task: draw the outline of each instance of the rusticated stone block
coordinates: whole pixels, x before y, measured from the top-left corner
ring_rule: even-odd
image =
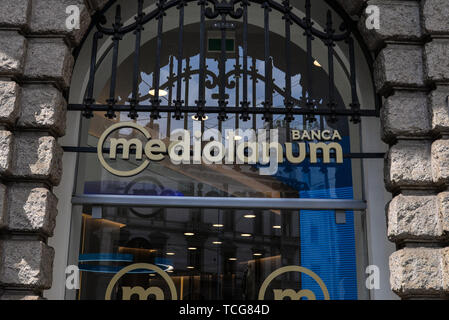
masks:
[[[433,184],[431,164],[431,143],[427,141],[411,140],[399,140],[397,144],[392,146],[387,154],[385,166],[385,182],[388,189],[391,190],[399,188],[427,188]]]
[[[438,195],[439,205],[439,210],[441,215],[443,231],[449,234],[449,192],[443,192]]]
[[[405,1],[387,2],[380,0],[373,0],[368,1],[368,5],[374,5],[378,7],[380,11],[379,20],[380,18],[380,29],[367,29],[366,24],[367,15],[364,13],[359,21],[359,29],[364,37],[366,43],[370,49],[374,50],[380,47],[384,41],[388,40],[403,41],[416,41],[422,37],[420,22],[420,8],[419,1]]]
[[[27,132],[17,133],[15,140],[15,153],[13,173],[14,176],[29,179],[46,180],[57,186],[59,184],[62,172],[62,148],[57,144],[56,139],[52,136],[48,136],[43,133]]]
[[[62,39],[56,38],[34,38],[29,40],[28,49],[25,66],[24,74],[29,80],[46,81],[55,81],[64,87],[68,87],[72,70],[74,59],[68,47]]]
[[[431,130],[430,119],[430,115],[428,107],[427,95],[421,92],[405,91],[396,91],[395,94],[387,98],[381,111],[383,131],[383,136],[384,140],[389,141],[399,136],[412,137],[429,135]]]
[[[0,0],[0,27],[23,28],[27,26],[29,16],[31,7],[31,0],[13,0],[15,1],[7,0]]]
[[[390,257],[389,266],[390,264],[390,281],[392,290],[401,297],[406,298],[410,296],[417,297],[430,297],[447,296],[449,288],[447,280],[448,274],[448,265],[449,259],[447,249],[421,248],[405,248],[393,253]]]
[[[13,231],[30,232],[39,232],[51,237],[55,226],[55,220],[57,213],[57,198],[51,191],[44,187],[37,187],[27,184],[14,184],[8,186],[8,229]]]
[[[11,287],[18,287],[36,289],[50,289],[52,281],[52,269],[54,254],[54,250],[41,241],[23,240],[3,240],[0,244],[1,249],[0,266],[0,284]]]
[[[388,236],[391,241],[424,240],[433,240],[443,238],[443,223],[441,219],[438,200],[437,196],[398,195],[388,204]]]
[[[374,68],[375,82],[378,92],[382,94],[387,92],[393,87],[399,88],[406,87],[411,87],[415,88],[424,86],[423,75],[423,66],[422,47],[413,45],[395,45],[391,44],[381,50],[374,64]]]
[[[18,127],[29,128],[34,128],[47,130],[60,136],[64,135],[66,123],[66,102],[59,90],[50,85],[27,85],[23,87],[21,99],[20,117],[18,123]]]
[[[5,185],[1,184],[0,185],[0,228],[4,228],[7,224],[8,223],[7,216],[7,189]]]
[[[16,82],[12,81],[0,81],[0,123],[5,123],[10,125],[14,124],[18,115],[19,102],[20,94],[20,88]]]
[[[422,0],[423,14],[423,24],[426,32],[434,34],[449,34],[449,22],[448,18],[449,14],[449,8],[447,0]]]
[[[449,184],[449,140],[436,140],[432,145],[432,172],[434,181],[441,184],[444,183]]]
[[[7,175],[11,173],[12,166],[13,150],[13,146],[14,138],[13,134],[9,131],[4,130],[0,130],[0,175]]]
[[[431,112],[432,120],[432,130],[442,133],[449,133],[449,86],[445,86],[439,85],[436,89],[430,93],[429,98],[429,103]]]
[[[449,56],[446,54],[449,50],[449,40],[443,39],[434,39],[425,45],[424,56],[425,76],[427,81],[444,82],[449,80]]]
[[[79,43],[86,31],[90,23],[90,15],[85,5],[83,0],[34,0],[33,2],[30,27],[32,33],[37,34],[52,34],[65,35],[76,44]],[[66,21],[70,14],[66,12],[66,8],[71,5],[74,5],[78,7],[80,11],[80,24],[78,29],[69,30],[66,25]]]
[[[0,75],[15,75],[23,73],[24,62],[26,51],[26,39],[16,31],[0,31]]]

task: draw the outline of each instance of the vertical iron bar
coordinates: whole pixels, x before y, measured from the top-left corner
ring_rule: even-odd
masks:
[[[185,95],[185,106],[189,106],[189,89],[190,71],[191,73],[190,64],[190,59],[188,56],[186,59],[186,66],[184,70],[185,74],[184,80],[185,82],[185,92],[184,97]],[[184,119],[184,129],[187,130],[188,128],[188,112],[185,112]]]
[[[351,36],[346,40],[348,41],[349,49],[350,64],[351,76],[351,84],[352,102],[350,105],[351,109],[353,113],[351,119],[352,123],[359,123],[360,121],[360,105],[357,93],[356,80],[356,69],[355,65],[354,46],[354,41],[352,37]]]
[[[160,10],[156,18],[158,21],[157,45],[156,52],[156,59],[154,75],[153,87],[154,93],[154,97],[151,102],[152,104],[152,109],[150,117],[153,119],[160,119],[159,108],[161,100],[159,99],[160,93],[159,94],[160,82],[160,61],[162,42],[163,22],[163,18],[165,15],[164,6],[165,0],[159,0],[157,5]]]
[[[306,119],[307,121],[312,122],[316,120],[313,114],[314,105],[313,96],[313,77],[312,72],[313,74],[312,68],[313,64],[312,49],[312,40],[314,39],[312,33],[312,27],[313,23],[311,20],[311,4],[310,0],[306,0],[305,9],[306,7],[306,12],[305,23],[306,25],[305,34],[307,37],[307,65],[306,69],[307,79],[307,89],[308,95],[306,104],[310,114],[307,114]]]
[[[177,121],[183,118],[182,112],[180,110],[184,101],[183,101],[181,97],[182,93],[182,80],[181,76],[182,72],[183,54],[183,46],[184,24],[184,8],[187,4],[182,0],[177,7],[179,10],[179,23],[178,44],[177,67],[177,86],[176,99],[174,102],[175,107],[175,111],[173,116]]]
[[[113,24],[114,34],[112,39],[114,44],[113,51],[112,66],[110,86],[110,92],[108,100],[107,98],[108,109],[106,115],[107,118],[112,119],[116,117],[114,109],[114,106],[116,102],[115,95],[117,76],[117,70],[119,47],[119,42],[122,38],[122,34],[120,33],[120,29],[122,25],[121,20],[121,8],[118,4],[116,8],[115,23]]]
[[[328,48],[328,63],[329,71],[328,69],[329,78],[328,76],[329,86],[328,93],[329,97],[328,106],[331,112],[331,115],[329,119],[330,123],[337,121],[336,111],[335,94],[334,71],[334,44],[333,37],[334,31],[332,25],[332,15],[330,10],[328,10],[327,15],[327,26],[326,31],[328,38],[325,42]]]
[[[240,79],[241,75],[240,74],[241,69],[240,60],[239,62],[240,57],[238,47],[235,51],[235,59],[236,63],[234,67],[236,72],[235,75],[235,107],[238,107],[240,104]],[[238,125],[239,113],[235,113],[236,124],[236,128],[238,128]]]
[[[170,55],[169,69],[170,79],[169,83],[168,92],[168,99],[167,103],[168,107],[172,107],[173,87],[173,80],[174,72],[173,74],[174,64],[174,56]],[[171,114],[170,110],[167,114],[167,118],[166,127],[167,128],[166,133],[166,137],[170,139],[171,125]]]
[[[88,87],[86,99],[85,97],[84,102],[85,107],[83,112],[83,116],[89,119],[93,117],[93,113],[91,107],[91,106],[95,101],[93,94],[95,82],[96,65],[98,45],[98,40],[102,38],[103,34],[97,31],[94,35],[93,38],[92,50],[91,55],[91,59],[89,77]]]
[[[143,12],[143,0],[138,0],[138,5],[137,16],[135,17],[136,23],[136,28],[134,32],[135,36],[135,47],[133,77],[133,82],[132,97],[129,101],[130,103],[131,109],[128,115],[128,117],[134,120],[138,117],[138,112],[137,114],[136,107],[139,103],[138,96],[139,92],[138,91],[139,87],[138,86],[139,68],[140,58],[141,32],[142,34],[143,27],[141,22],[144,15]]]
[[[241,103],[243,110],[240,118],[244,121],[248,121],[250,118],[248,111],[249,106],[248,97],[248,39],[248,7],[249,3],[248,0],[242,0],[243,12],[243,100]]]
[[[205,28],[206,30],[205,21],[205,10],[206,0],[201,0],[197,3],[200,4],[200,40],[199,75],[198,98],[195,102],[197,106],[197,111],[196,116],[198,120],[202,121],[204,117],[204,109],[206,101],[205,100],[205,67],[206,69],[205,62]]]
[[[264,74],[265,78],[265,100],[263,103],[265,109],[264,116],[261,118],[267,122],[271,122],[272,116],[270,109],[273,103],[272,98],[272,60],[270,54],[270,45],[269,22],[269,13],[271,10],[267,1],[262,4],[262,8],[264,8],[264,48],[265,70]]]
[[[226,14],[222,12],[221,17],[221,26],[220,24],[221,32],[221,49],[219,65],[219,99],[218,103],[221,110],[218,116],[219,121],[224,121],[228,118],[226,114],[225,110],[227,103],[225,95],[226,94],[225,90],[226,82]]]
[[[252,57],[252,97],[253,103],[252,101],[253,107],[253,108],[257,108],[257,79],[256,58],[254,57]],[[257,126],[257,117],[255,113],[254,112],[253,119],[253,129],[256,130]]]
[[[285,11],[283,18],[285,21],[285,58],[286,62],[285,81],[285,96],[284,103],[287,110],[287,113],[285,117],[285,122],[289,123],[295,119],[292,113],[293,104],[292,97],[291,74],[291,50],[290,46],[291,42],[291,25],[292,23],[290,17],[290,13],[292,8],[290,5],[289,0],[285,0],[283,3]]]

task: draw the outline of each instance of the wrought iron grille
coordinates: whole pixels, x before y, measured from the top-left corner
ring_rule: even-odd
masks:
[[[339,116],[347,116],[354,123],[359,123],[362,116],[378,116],[378,106],[374,110],[362,109],[357,92],[357,85],[354,40],[352,21],[344,21],[336,31],[331,10],[327,10],[327,19],[324,31],[314,28],[311,12],[312,8],[310,0],[305,0],[305,15],[302,19],[295,14],[289,0],[285,0],[281,3],[271,0],[157,0],[155,9],[145,15],[143,11],[144,0],[136,0],[137,10],[134,23],[124,26],[120,5],[116,5],[115,20],[109,28],[106,19],[101,13],[97,17],[93,39],[88,83],[83,104],[69,104],[69,110],[80,110],[86,118],[91,118],[94,111],[103,111],[109,119],[115,118],[117,112],[127,112],[130,119],[136,119],[141,112],[149,112],[152,119],[160,119],[160,112],[166,112],[178,120],[190,113],[194,113],[197,119],[203,119],[208,114],[216,114],[219,121],[225,121],[229,114],[234,114],[244,121],[250,120],[251,116],[262,115],[262,119],[268,122],[273,120],[273,115],[282,115],[287,123],[293,121],[295,116],[302,115],[306,121],[313,122],[316,115],[326,116],[329,122],[335,122]],[[153,92],[148,105],[142,104],[142,98],[139,93],[139,63],[141,58],[141,43],[144,26],[154,21],[157,25],[155,64],[153,75]],[[133,57],[132,92],[126,104],[119,104],[116,95],[118,60],[120,42],[124,36],[131,33],[135,35],[135,48]],[[270,14],[273,10],[281,14],[285,25],[285,87],[281,88],[274,83],[272,60],[270,52]],[[301,35],[292,35],[306,38],[305,85],[308,94],[303,94],[300,99],[294,98],[292,94],[291,54],[292,38],[291,28],[294,23],[304,31]],[[248,57],[248,9],[249,5],[258,5],[263,9],[264,59],[264,75],[259,74],[255,66],[255,60]],[[195,70],[191,69],[188,57],[184,71],[182,66],[184,37],[185,18],[184,8],[189,5],[199,5],[199,67]],[[342,108],[337,108],[334,60],[336,58],[335,49],[336,42],[345,42],[348,49],[349,65],[349,79],[351,91],[351,104]],[[164,39],[163,27],[166,14],[170,8],[176,8],[179,15],[178,40],[178,52],[170,56],[168,81],[161,83],[161,50]],[[98,43],[105,36],[111,37],[112,43],[109,48],[112,53],[109,94],[105,104],[97,103],[94,98],[94,91],[96,72],[103,58],[98,56]],[[313,97],[314,86],[323,84],[315,84],[312,70],[314,62],[312,47],[313,41],[322,41],[327,48],[328,66],[327,101],[319,101]],[[243,32],[242,50],[243,55],[242,66],[237,62],[233,72],[226,72],[227,50],[227,29],[231,21],[237,19],[242,24]],[[218,75],[208,71],[206,63],[206,21],[215,20],[220,34],[218,60]],[[198,75],[198,98],[192,106],[186,98],[182,99],[181,81],[187,82],[193,73]],[[250,83],[264,78],[264,100],[261,107],[256,107],[250,97],[248,88]],[[226,88],[234,87],[239,90],[239,85],[228,80],[232,74],[237,81],[242,81],[242,99],[231,103],[226,93]],[[206,88],[218,87],[217,99],[219,104],[215,106],[208,106],[205,95]],[[162,105],[159,94],[161,89],[169,89],[168,105]],[[276,92],[284,98],[282,107],[273,106],[273,95]],[[173,56],[178,60],[176,74],[174,69]],[[176,92],[172,93],[171,87],[176,83]]]

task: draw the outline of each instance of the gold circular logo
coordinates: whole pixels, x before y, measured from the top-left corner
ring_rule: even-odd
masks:
[[[113,277],[108,285],[105,296],[105,300],[111,300],[111,294],[114,287],[119,279],[125,274],[131,271],[138,269],[143,269],[155,271],[158,274],[165,280],[170,290],[172,300],[177,300],[177,293],[175,285],[173,281],[167,273],[157,266],[152,264],[144,263],[138,263],[136,264],[130,265],[122,269],[117,273]]]
[[[133,128],[139,131],[149,140],[151,137],[150,133],[143,127],[133,122],[124,122],[122,123],[118,123],[111,126],[105,131],[103,133],[100,138],[98,142],[97,148],[97,152],[98,158],[104,169],[113,174],[117,176],[124,177],[128,177],[136,175],[143,171],[147,167],[149,163],[148,159],[143,162],[140,166],[132,170],[127,171],[123,171],[117,170],[111,167],[105,160],[103,156],[103,146],[105,141],[110,134],[114,131],[123,128]]]
[[[287,266],[276,270],[269,275],[265,280],[260,288],[259,293],[258,300],[264,300],[266,290],[271,282],[277,277],[282,274],[289,272],[296,272],[303,273],[309,276],[315,280],[319,285],[323,293],[325,300],[330,300],[329,292],[328,292],[327,288],[321,278],[317,274],[310,270],[306,268],[299,266]],[[310,300],[316,298],[312,291],[308,290],[303,290],[298,294],[294,295],[299,297],[303,296],[306,297]],[[289,297],[294,290],[285,290],[292,292],[288,292]]]

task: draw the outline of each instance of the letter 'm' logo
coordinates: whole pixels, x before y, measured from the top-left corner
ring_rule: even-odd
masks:
[[[317,282],[324,296],[324,300],[330,300],[329,292],[328,292],[327,288],[321,278],[317,274],[310,270],[300,266],[287,266],[276,270],[269,275],[265,280],[260,288],[259,293],[258,300],[264,300],[267,289],[271,282],[277,277],[285,273],[290,272],[296,272],[303,273],[309,276]],[[284,300],[284,298],[290,298],[290,300],[299,300],[302,298],[306,298],[309,300],[316,300],[316,296],[311,290],[305,289],[298,291],[291,289],[281,290],[283,289],[273,289],[274,300]]]
[[[149,140],[151,139],[151,135],[144,127],[132,122],[125,122],[123,123],[118,123],[113,125],[103,132],[99,140],[97,147],[97,152],[98,158],[103,167],[109,172],[117,176],[124,177],[128,177],[136,175],[142,172],[149,164],[149,160],[145,159],[137,168],[127,171],[121,171],[113,168],[105,161],[103,154],[103,146],[108,136],[113,132],[119,129],[126,128],[130,128],[138,130],[140,132]],[[112,138],[110,142],[110,147],[109,158],[115,160],[117,157],[117,150],[120,145],[123,151],[121,159],[128,160],[132,145],[136,151],[136,160],[142,160],[143,156],[143,143],[138,139],[132,139],[128,140],[123,138],[119,139]]]
[[[163,290],[158,287],[150,287],[146,289],[145,289],[139,286],[135,286],[137,287],[122,287],[122,300],[131,300],[131,297],[135,294],[139,296],[139,300],[147,300],[150,295],[151,295],[155,296],[156,300],[164,300],[164,295]]]
[[[171,297],[171,300],[177,300],[177,293],[176,288],[174,283],[168,274],[156,265],[145,263],[138,263],[126,267],[120,270],[111,280],[107,288],[105,296],[105,300],[111,300],[112,292],[116,284],[121,277],[127,273],[139,269],[139,270],[143,269],[153,271],[161,276],[165,281],[168,285]],[[139,286],[134,287],[122,287],[122,300],[131,300],[132,295],[137,295],[139,298],[139,300],[147,300],[150,295],[154,296],[156,300],[164,300],[165,297],[162,289],[158,287],[150,287],[146,289]]]

